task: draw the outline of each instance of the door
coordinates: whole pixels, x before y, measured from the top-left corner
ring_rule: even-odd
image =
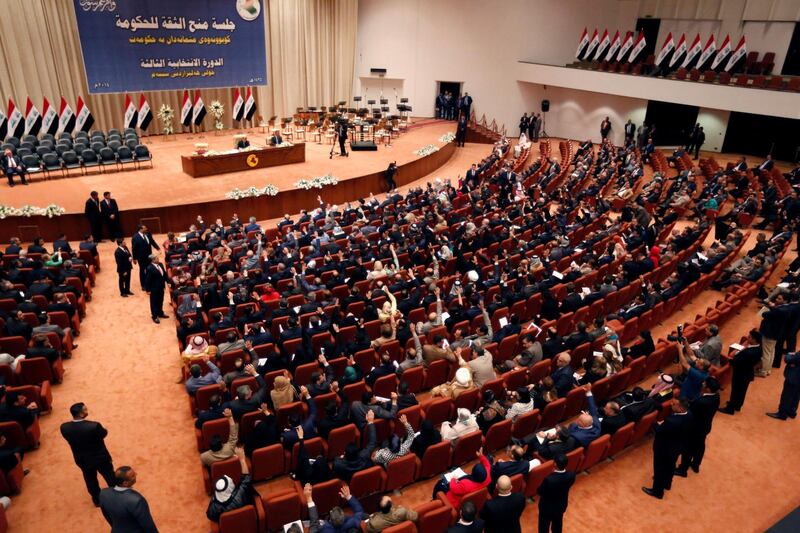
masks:
[[[445,81],[439,81],[436,94],[433,96],[436,100],[439,94],[443,94],[448,95],[448,93],[454,102],[456,102],[461,93],[461,89],[463,82]],[[438,116],[440,118],[444,118],[455,119],[455,116],[447,116],[443,109]]]
[[[648,101],[645,119],[645,124],[657,126],[654,140],[655,145],[666,146],[677,146],[686,145],[688,134],[695,126],[699,111],[698,106],[693,106],[656,101]]]
[[[638,32],[643,31],[646,43],[644,50],[638,55],[638,60],[643,62],[651,55],[655,55],[656,46],[659,46],[663,43],[657,43],[661,20],[656,18],[638,18],[636,25],[637,35],[634,36],[634,40],[638,36]]]

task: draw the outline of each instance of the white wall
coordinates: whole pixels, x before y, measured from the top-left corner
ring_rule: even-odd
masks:
[[[703,127],[706,138],[705,143],[701,149],[714,152],[720,152],[724,141],[730,115],[730,111],[720,110],[716,109],[700,108],[697,121]]]

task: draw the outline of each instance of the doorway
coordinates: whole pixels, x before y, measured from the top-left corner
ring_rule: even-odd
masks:
[[[663,146],[680,146],[686,144],[687,136],[696,123],[700,108],[694,106],[656,101],[648,101],[645,119],[646,124],[656,126],[656,134],[653,140],[656,145]]]
[[[661,20],[657,18],[638,18],[636,24],[636,30],[644,33],[646,46],[638,56],[639,60],[644,61],[651,55],[655,55],[656,51],[657,41],[660,28],[660,24]],[[637,35],[634,35],[634,39],[638,36],[638,32]]]
[[[457,100],[461,93],[463,82],[445,81],[439,81],[435,98],[435,103],[434,108],[438,110],[436,114],[437,118],[443,118],[451,120],[456,120],[458,112],[455,108]],[[446,95],[449,93],[451,100],[446,100],[446,104],[444,108],[440,108],[440,104],[438,102],[438,97],[441,93]],[[451,101],[453,105],[446,105],[450,103]]]

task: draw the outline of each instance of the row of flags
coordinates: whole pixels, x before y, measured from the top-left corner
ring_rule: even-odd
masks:
[[[62,132],[84,131],[88,132],[94,123],[94,119],[88,107],[80,96],[77,101],[77,115],[72,109],[64,97],[61,98],[60,108],[58,113],[45,97],[41,114],[28,96],[26,104],[24,115],[11,98],[8,100],[7,114],[0,109],[0,139],[4,139],[9,136],[20,138],[26,135],[37,135],[41,132],[56,135]]]
[[[184,90],[181,111],[181,124],[188,127],[190,124],[199,125],[206,115],[206,108],[201,96],[200,91],[196,89],[193,100],[188,90]],[[245,99],[242,98],[239,88],[236,87],[233,98],[233,120],[238,121],[247,120],[251,120],[256,110],[255,100],[252,93],[252,89],[248,86]]]
[[[697,59],[694,68],[701,69],[711,60],[710,69],[718,69],[727,58],[723,71],[728,71],[746,55],[746,38],[742,36],[737,47],[733,50],[729,34],[725,38],[718,50],[713,33],[703,47],[699,32],[691,44],[687,44],[686,35],[682,33],[677,46],[670,31],[654,62],[657,67],[671,54],[668,64],[670,68],[676,67],[687,68]],[[628,53],[627,62],[633,63],[647,44],[644,34],[641,30],[634,41],[633,32],[628,31],[623,39],[618,30],[612,38],[606,29],[601,36],[596,28],[590,38],[586,27],[580,37],[576,54],[576,58],[588,61],[622,62]]]

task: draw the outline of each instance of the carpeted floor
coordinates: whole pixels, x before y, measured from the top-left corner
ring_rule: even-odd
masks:
[[[209,498],[204,493],[192,422],[183,387],[175,383],[179,367],[175,330],[171,320],[155,326],[149,319],[147,299],[134,276],[134,297],[122,300],[117,294],[111,244],[100,244],[103,266],[82,329],[79,351],[65,365],[67,372],[64,383],[54,388],[54,412],[42,418],[42,448],[26,456],[25,465],[32,470],[8,512],[11,532],[91,532],[108,530],[99,510],[93,507],[68,447],[59,434],[59,425],[69,418],[68,406],[75,401],[87,402],[91,418],[102,422],[109,431],[107,443],[117,466],[129,464],[139,472],[137,487],[147,498],[160,532],[204,532],[210,529],[204,513]],[[757,380],[751,387],[743,411],[735,417],[716,416],[701,474],[676,479],[673,489],[662,502],[645,496],[638,487],[650,484],[652,454],[649,440],[619,456],[615,461],[596,466],[589,475],[581,475],[572,492],[565,522],[565,531],[661,531],[669,527],[691,532],[721,531],[762,532],[800,505],[800,459],[795,448],[800,439],[800,424],[796,421],[781,422],[765,417],[764,412],[775,409],[783,380],[778,372],[771,377]],[[723,295],[710,290],[684,308],[671,321],[653,330],[656,338],[663,336],[680,321],[690,322]],[[467,164],[486,153],[486,146],[466,146],[432,177],[452,177],[465,170]],[[753,302],[721,330],[724,343],[735,342],[757,322]],[[395,500],[405,505],[416,505],[430,499],[431,481],[411,485]],[[536,504],[526,506],[523,531],[536,531]],[[268,490],[288,488],[288,479],[267,483]],[[787,264],[794,256],[793,252],[783,260]],[[780,269],[770,284],[775,284]]]

